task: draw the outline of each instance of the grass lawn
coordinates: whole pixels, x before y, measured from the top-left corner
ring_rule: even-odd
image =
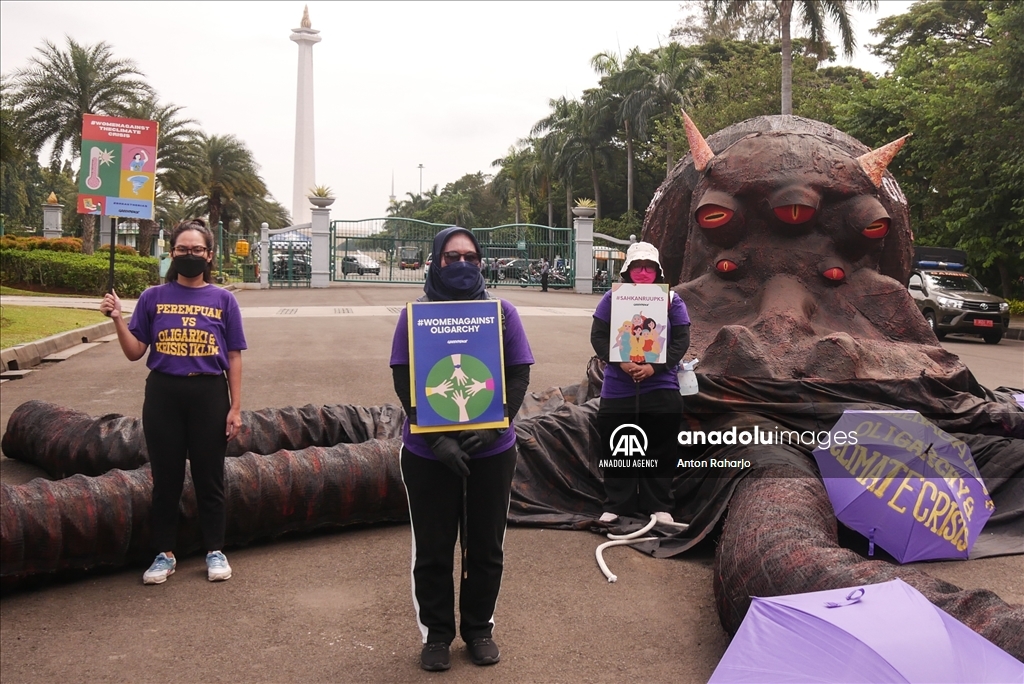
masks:
[[[33,291],[18,289],[0,285],[0,295],[17,296],[29,296],[52,297],[87,297],[88,295],[65,294]]]
[[[80,309],[57,308],[30,306],[5,306],[0,306],[0,348],[6,348],[16,345],[34,341],[55,334],[99,323],[110,319],[99,312]]]

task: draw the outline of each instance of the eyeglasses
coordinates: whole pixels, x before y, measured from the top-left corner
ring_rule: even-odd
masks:
[[[457,251],[442,252],[442,255],[447,263],[452,263],[463,260],[471,264],[478,264],[480,261],[480,255],[475,252],[471,252],[461,253]]]
[[[206,246],[194,246],[190,248],[183,246],[177,246],[173,248],[173,254],[176,256],[184,256],[190,254],[194,256],[204,256],[209,250]]]

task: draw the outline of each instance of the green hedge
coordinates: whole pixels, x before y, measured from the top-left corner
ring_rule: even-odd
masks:
[[[39,249],[44,250],[81,253],[82,249],[82,239],[74,237],[66,237],[50,239],[34,236],[15,236],[5,235],[0,238],[0,249],[17,249],[29,251]]]
[[[109,261],[107,256],[89,255],[41,250],[28,251],[12,249],[0,249],[0,283],[13,286],[26,284],[65,289],[82,294],[101,295],[106,291],[109,273]],[[119,256],[115,262],[115,289],[121,297],[137,297],[147,287],[158,282],[158,264],[151,270],[148,263],[136,263],[148,261],[157,262],[154,258]]]
[[[1010,313],[1013,315],[1019,315],[1024,316],[1024,300],[1008,300],[1010,307]]]

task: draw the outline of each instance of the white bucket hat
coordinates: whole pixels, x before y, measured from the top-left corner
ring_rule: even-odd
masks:
[[[638,242],[631,245],[627,250],[626,257],[620,272],[620,276],[627,273],[631,264],[636,261],[650,261],[657,264],[659,277],[663,279],[664,275],[661,267],[658,249],[652,244],[645,242]]]

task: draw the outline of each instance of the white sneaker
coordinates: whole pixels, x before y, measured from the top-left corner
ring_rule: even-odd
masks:
[[[667,512],[662,511],[654,513],[657,523],[662,524],[667,524],[671,525],[675,523],[673,516]]]
[[[163,583],[167,580],[168,576],[175,572],[176,562],[175,558],[168,556],[162,552],[156,556],[156,557],[149,569],[144,573],[143,578],[144,584],[158,584]]]
[[[600,522],[609,523],[617,521],[619,516],[611,512],[604,512],[599,519]]]
[[[215,581],[222,581],[230,579],[232,575],[232,571],[224,554],[220,551],[215,551],[207,554],[206,559],[208,570],[208,580],[212,582]]]

